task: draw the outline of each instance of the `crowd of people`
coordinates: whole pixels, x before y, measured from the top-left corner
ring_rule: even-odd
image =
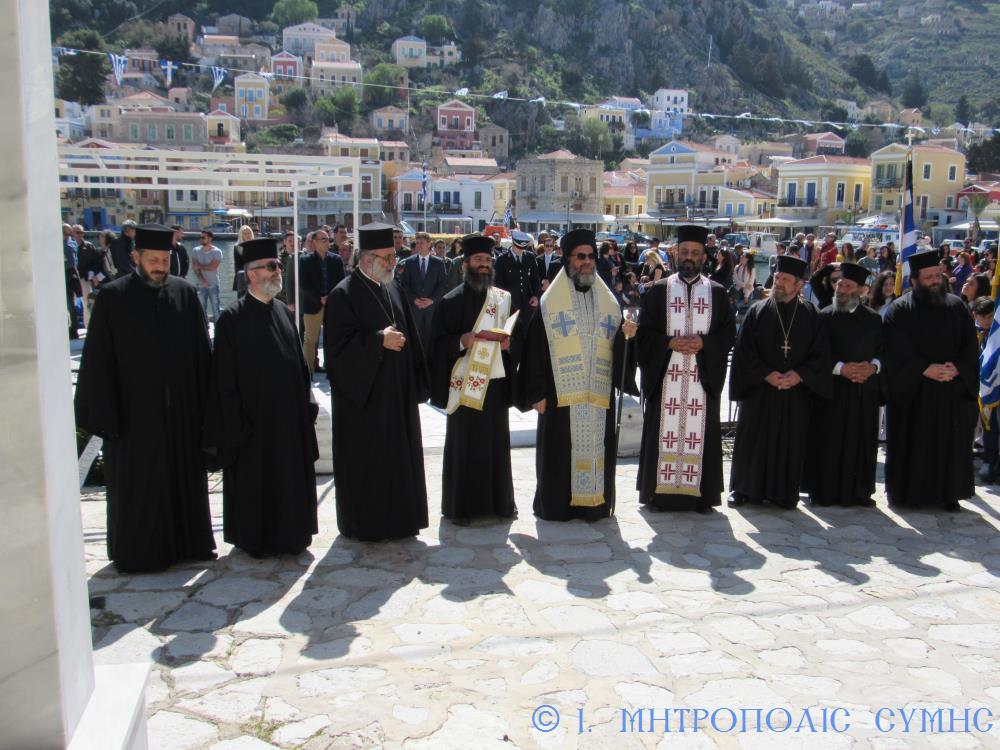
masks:
[[[651,511],[713,511],[725,492],[719,407],[728,373],[730,398],[739,405],[729,488],[731,507],[766,503],[792,509],[803,492],[817,505],[873,506],[881,407],[886,407],[886,492],[891,506],[960,509],[958,501],[974,494],[973,438],[979,416],[978,328],[988,332],[994,303],[974,272],[959,273],[933,248],[910,256],[910,287],[900,295],[894,277],[894,248],[845,257],[852,249],[802,236],[776,254],[760,284],[752,252],[727,246],[703,226],[680,226],[672,245],[654,240],[646,251],[599,242],[590,230],[572,230],[560,237],[513,232],[506,252],[493,237],[470,234],[447,246],[420,232],[408,247],[399,228],[373,223],[359,228],[356,248],[342,225],[312,231],[296,257],[297,238],[242,237],[235,252],[237,302],[218,312],[218,266],[223,260],[205,231],[199,249],[182,257],[196,273],[196,285],[184,281],[176,231],[158,225],[126,228],[131,266],[115,255],[115,237],[104,252],[73,246],[88,262],[88,282],[96,286],[75,399],[78,426],[104,438],[109,558],[123,571],[161,570],[177,561],[214,557],[206,472],[223,470],[224,539],[256,557],[303,551],[317,532],[313,372],[322,371],[330,382],[337,528],[347,538],[373,542],[414,536],[429,523],[419,405],[428,400],[447,414],[441,504],[442,516],[461,526],[480,518],[515,518],[508,415],[510,407],[538,412],[534,514],[545,521],[597,520],[614,514],[618,400],[626,394],[643,397],[643,435],[636,483],[639,501]],[[985,462],[991,481],[998,465],[995,415]]]

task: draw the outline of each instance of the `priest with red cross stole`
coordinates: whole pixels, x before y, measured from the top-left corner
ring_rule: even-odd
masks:
[[[565,264],[540,299],[539,312],[530,321],[519,371],[522,407],[532,406],[539,413],[537,429],[535,515],[545,520],[565,521],[576,518],[592,521],[613,515],[615,499],[616,440],[615,429],[615,389],[622,387],[624,369],[625,392],[635,394],[633,362],[624,358],[637,324],[623,320],[617,300],[596,272],[596,239],[592,230],[572,230],[560,239]]]
[[[809,448],[809,421],[814,399],[830,399],[832,387],[832,366],[825,324],[814,306],[799,297],[808,267],[806,261],[788,255],[778,257],[770,298],[756,303],[749,309],[736,341],[730,377],[730,398],[740,403],[730,482],[730,506],[768,502],[789,510],[797,505],[806,453]]]
[[[476,517],[492,516],[506,518],[517,517],[512,481],[508,411],[512,403],[512,377],[515,371],[510,355],[510,332],[519,313],[511,310],[511,294],[493,285],[493,261],[494,239],[477,234],[462,237],[464,282],[444,296],[435,308],[431,396],[433,405],[446,409],[447,419],[442,482],[442,515],[457,525],[467,525]]]
[[[831,400],[816,400],[810,426],[811,439],[803,482],[814,506],[832,505],[874,507],[875,503],[871,497],[875,489],[879,423],[879,406],[882,400],[882,390],[880,377],[882,352],[882,319],[880,314],[861,303],[861,296],[867,286],[868,270],[855,263],[845,262],[838,265],[842,276],[836,283],[833,303],[819,312],[830,341],[833,380]]]
[[[706,258],[707,228],[694,225],[678,227],[677,257],[681,271],[651,286],[644,295],[636,340],[636,357],[643,374],[645,410],[637,483],[641,502],[653,511],[692,510],[706,514],[719,505],[724,487],[719,406],[726,373],[728,355],[736,336],[734,316],[725,288],[701,274]]]

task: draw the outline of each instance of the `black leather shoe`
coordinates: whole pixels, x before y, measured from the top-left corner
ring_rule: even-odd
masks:
[[[749,503],[749,499],[747,496],[740,493],[731,493],[728,502],[728,507],[743,507]]]

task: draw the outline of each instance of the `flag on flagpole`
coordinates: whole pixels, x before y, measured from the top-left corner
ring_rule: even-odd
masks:
[[[913,179],[912,150],[907,152],[903,174],[901,209],[899,225],[899,266],[897,270],[896,287],[896,295],[900,296],[903,288],[909,284],[909,268],[908,263],[909,257],[915,253],[917,248],[917,230],[915,225],[913,209],[913,192],[912,187]]]
[[[454,93],[454,96],[458,97],[460,96],[465,97],[463,96],[468,96],[470,92],[468,88],[465,87],[457,89]]]
[[[509,203],[506,208],[505,213],[503,217],[503,226],[510,228],[513,220],[512,208]]]
[[[428,190],[427,166],[426,161],[422,163],[422,199],[426,211]]]
[[[991,409],[996,408],[1000,401],[1000,316],[994,318],[993,323],[988,333],[984,348],[979,357],[980,401],[984,412],[988,416]]]
[[[508,91],[504,90],[491,95],[493,99],[506,100],[508,96]]]
[[[166,87],[170,88],[172,84],[173,73],[177,70],[177,64],[169,60],[160,60],[160,66],[164,75]]]
[[[127,64],[127,58],[123,55],[118,55],[114,53],[108,53],[109,57],[117,84],[121,85],[123,77]]]

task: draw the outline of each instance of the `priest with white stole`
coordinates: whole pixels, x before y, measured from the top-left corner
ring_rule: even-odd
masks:
[[[431,378],[432,404],[447,411],[442,483],[442,516],[463,527],[478,517],[516,518],[510,456],[509,409],[513,402],[512,377],[515,371],[510,352],[510,333],[519,313],[511,310],[511,294],[493,285],[493,239],[476,234],[462,237],[462,258],[464,282],[444,296],[438,305],[434,319],[433,356]]]
[[[637,486],[641,503],[654,511],[693,510],[705,514],[720,504],[723,487],[720,400],[725,380],[728,356],[735,339],[735,319],[725,289],[702,274],[706,258],[707,228],[695,225],[678,226],[676,251],[679,272],[650,286],[643,298],[636,341],[636,358],[641,369],[645,409]]]
[[[592,521],[613,515],[615,498],[616,437],[614,424],[616,387],[636,395],[633,361],[623,359],[637,328],[633,321],[624,321],[616,298],[596,273],[597,242],[592,230],[571,230],[560,239],[565,264],[541,298],[539,312],[530,322],[519,372],[521,390],[519,404],[522,408],[532,406],[538,413],[534,514],[545,520],[563,521],[577,518]]]

